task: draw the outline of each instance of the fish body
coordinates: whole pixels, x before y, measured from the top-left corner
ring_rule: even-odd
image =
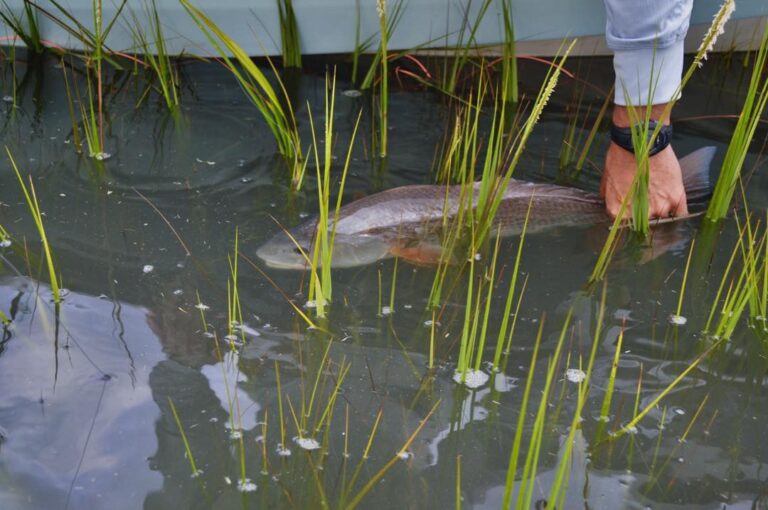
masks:
[[[359,199],[340,208],[337,224],[331,267],[351,267],[369,264],[394,255],[421,262],[439,261],[439,245],[435,242],[442,228],[452,224],[468,191],[461,186],[427,185],[411,185],[391,189]],[[530,204],[530,214],[527,231],[536,232],[559,226],[596,224],[609,221],[603,200],[599,195],[575,188],[546,183],[536,183],[511,179],[502,196],[494,221],[493,234],[499,232],[504,237],[521,233]],[[287,232],[280,232],[258,250],[257,255],[271,267],[285,269],[304,269],[308,265],[303,253],[310,254],[317,223],[315,218]],[[701,198],[709,192],[709,167],[715,148],[705,147],[680,160],[689,202]],[[473,208],[477,205],[479,194],[479,182],[473,186]]]

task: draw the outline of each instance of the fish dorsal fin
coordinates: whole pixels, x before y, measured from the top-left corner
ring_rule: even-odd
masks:
[[[709,197],[712,191],[710,180],[710,169],[711,163],[716,152],[716,147],[711,146],[698,149],[679,160],[682,172],[683,182],[687,197],[689,203],[693,202],[702,201]]]

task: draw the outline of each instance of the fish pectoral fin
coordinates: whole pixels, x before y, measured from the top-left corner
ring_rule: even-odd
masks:
[[[390,251],[391,255],[404,260],[412,264],[427,266],[439,265],[443,261],[451,264],[455,262],[452,256],[446,257],[444,248],[439,244],[435,242],[423,241],[399,241],[392,244]]]

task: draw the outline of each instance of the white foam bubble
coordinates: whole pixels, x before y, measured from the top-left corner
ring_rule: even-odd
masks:
[[[239,479],[237,487],[238,491],[243,492],[252,492],[257,489],[257,485],[248,478]]]
[[[680,315],[673,314],[669,316],[669,320],[671,324],[678,325],[685,325],[687,322],[687,318]]]
[[[572,368],[567,370],[565,375],[567,380],[574,383],[579,383],[583,382],[586,378],[586,374],[583,370],[577,369]]]
[[[297,436],[293,438],[294,442],[301,448],[310,451],[315,450],[320,448],[320,445],[318,441],[312,438],[305,438]]]
[[[469,369],[464,374],[458,370],[454,372],[453,380],[458,383],[462,384],[471,389],[475,389],[480,387],[487,383],[489,379],[489,375],[482,371]]]

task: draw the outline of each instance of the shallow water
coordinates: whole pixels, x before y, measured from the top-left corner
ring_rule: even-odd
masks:
[[[248,258],[283,225],[293,227],[317,209],[313,177],[294,195],[267,128],[230,76],[217,64],[185,63],[181,112],[171,117],[155,95],[136,108],[145,80],[128,74],[114,76],[108,92],[106,143],[111,158],[101,163],[74,153],[61,69],[48,62],[19,66],[18,107],[3,102],[0,135],[24,173],[32,176],[65,291],[58,326],[35,227],[6,157],[0,158],[0,222],[17,241],[0,253],[0,309],[14,319],[0,342],[0,509],[317,507],[337,505],[350,484],[348,500],[395,455],[434,405],[438,406],[408,449],[363,501],[364,508],[441,508],[455,505],[457,462],[461,465],[462,506],[499,509],[523,388],[531,376],[535,402],[544,386],[544,373],[569,308],[573,311],[542,449],[534,500],[546,497],[576,404],[577,385],[565,377],[590,350],[600,296],[583,290],[605,236],[605,227],[561,227],[527,238],[521,270],[530,277],[505,371],[472,392],[452,381],[464,310],[461,290],[452,295],[437,327],[436,370],[427,370],[431,313],[425,310],[434,269],[398,263],[394,313],[379,315],[379,272],[384,302],[388,301],[394,261],[334,272],[335,301],[325,326],[333,335],[327,365],[322,363],[330,335],[307,329],[280,292],[241,258],[238,283],[244,323],[242,337],[231,347],[226,343],[228,260],[238,230],[241,252]],[[743,323],[728,344],[692,371],[638,426],[637,433],[611,442],[597,442],[602,402],[620,331],[625,328],[608,427],[611,431],[630,419],[641,374],[641,409],[707,348],[702,330],[736,236],[735,221],[728,219],[708,247],[697,219],[658,230],[655,251],[626,245],[609,271],[606,317],[594,367],[593,388],[576,438],[565,508],[616,509],[745,509],[765,506],[767,447],[766,341]],[[429,182],[434,153],[451,118],[438,94],[411,87],[391,93],[389,159],[370,160],[370,96],[337,98],[338,158],[342,158],[358,109],[364,108],[364,123],[355,150],[344,199],[404,184]],[[718,146],[717,169],[734,120],[689,118],[738,113],[746,80],[739,59],[714,58],[695,76],[677,110],[675,149],[681,155],[705,145]],[[564,180],[557,163],[577,82],[563,78],[514,176],[531,180]],[[612,79],[609,59],[597,58],[570,61],[567,67],[592,85],[580,100],[584,131],[590,129]],[[757,169],[746,191],[750,209],[763,215],[768,203],[766,164],[756,156],[767,136],[761,126],[746,166]],[[293,104],[322,108],[323,75],[308,73],[295,80]],[[606,136],[601,134],[590,152],[588,166],[571,184],[594,192]],[[698,238],[683,309],[686,325],[671,327],[690,241]],[[300,273],[266,270],[275,283],[301,307],[305,280]],[[491,357],[511,267],[507,267],[493,302],[488,352]],[[539,63],[521,63],[522,91],[535,95],[545,70]],[[341,373],[345,374],[329,427],[314,428]],[[313,411],[300,438],[290,408],[302,419],[302,402],[309,402],[315,380],[320,381]],[[542,348],[536,368],[529,363],[541,315],[546,315]],[[176,411],[199,472],[194,476],[170,402]],[[328,446],[321,452],[305,452],[295,440],[313,438]],[[280,455],[279,405],[283,406],[287,455]],[[305,141],[309,140],[306,106],[296,107]],[[512,263],[517,241],[506,240],[501,251]],[[2,67],[2,95],[9,94],[10,68]],[[274,363],[279,365],[282,395],[279,400]],[[366,460],[361,460],[376,427]]]

